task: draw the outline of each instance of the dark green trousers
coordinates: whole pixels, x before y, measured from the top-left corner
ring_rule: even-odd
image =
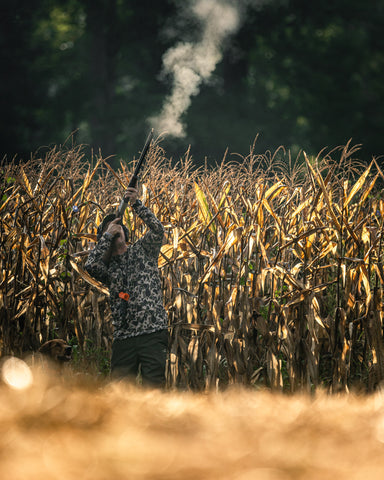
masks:
[[[140,370],[143,385],[148,386],[161,387],[165,387],[165,370],[168,342],[168,330],[162,330],[157,332],[142,335],[121,340],[114,340],[112,345],[111,374],[112,378],[119,379],[135,380]]]

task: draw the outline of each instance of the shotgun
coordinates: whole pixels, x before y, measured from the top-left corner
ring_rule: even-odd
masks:
[[[130,180],[128,187],[136,187],[138,179],[138,175],[144,161],[152,140],[153,134],[153,128],[149,134],[146,141],[141,153],[140,157],[135,168],[133,175]],[[128,204],[123,197],[118,208],[117,213],[117,217],[120,217],[122,219],[126,208],[127,208]]]

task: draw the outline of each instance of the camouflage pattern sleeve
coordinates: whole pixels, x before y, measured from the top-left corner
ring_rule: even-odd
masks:
[[[91,251],[85,264],[85,270],[92,276],[107,286],[109,286],[110,282],[108,267],[103,261],[102,259],[106,252],[111,248],[112,236],[108,233],[104,233],[100,240],[96,245],[94,249]]]
[[[137,242],[140,242],[143,248],[149,255],[158,256],[162,245],[164,234],[164,228],[162,224],[150,209],[144,206],[140,200],[136,200],[136,202],[131,206],[136,213],[144,222],[149,228],[149,231]]]

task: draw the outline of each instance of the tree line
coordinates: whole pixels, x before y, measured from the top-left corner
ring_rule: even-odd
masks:
[[[363,145],[361,155],[366,160],[383,153],[382,143],[384,86],[382,79],[384,68],[384,0],[372,0],[367,4],[358,0],[337,0],[333,2],[295,0],[255,1],[242,2],[241,26],[223,46],[223,55],[209,81],[202,85],[183,119],[186,126],[186,137],[181,139],[164,138],[163,144],[169,155],[182,155],[189,147],[196,163],[221,161],[226,151],[246,155],[256,138],[255,149],[262,153],[282,145],[294,155],[303,149],[315,155],[324,147],[331,149],[349,141]],[[2,105],[0,155],[9,159],[15,157],[28,158],[30,153],[53,144],[82,143],[103,154],[130,159],[139,151],[148,129],[147,119],[159,112],[170,89],[170,79],[161,77],[163,54],[178,42],[195,40],[200,25],[181,14],[181,2],[170,0],[155,3],[150,0],[18,0],[1,6],[3,25],[0,35]]]

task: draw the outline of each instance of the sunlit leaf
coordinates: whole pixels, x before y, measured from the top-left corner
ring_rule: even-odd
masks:
[[[366,181],[371,169],[373,163],[371,161],[371,163],[361,176],[359,178],[351,190],[349,194],[344,203],[344,209],[349,204],[352,199],[356,194],[362,187]]]

